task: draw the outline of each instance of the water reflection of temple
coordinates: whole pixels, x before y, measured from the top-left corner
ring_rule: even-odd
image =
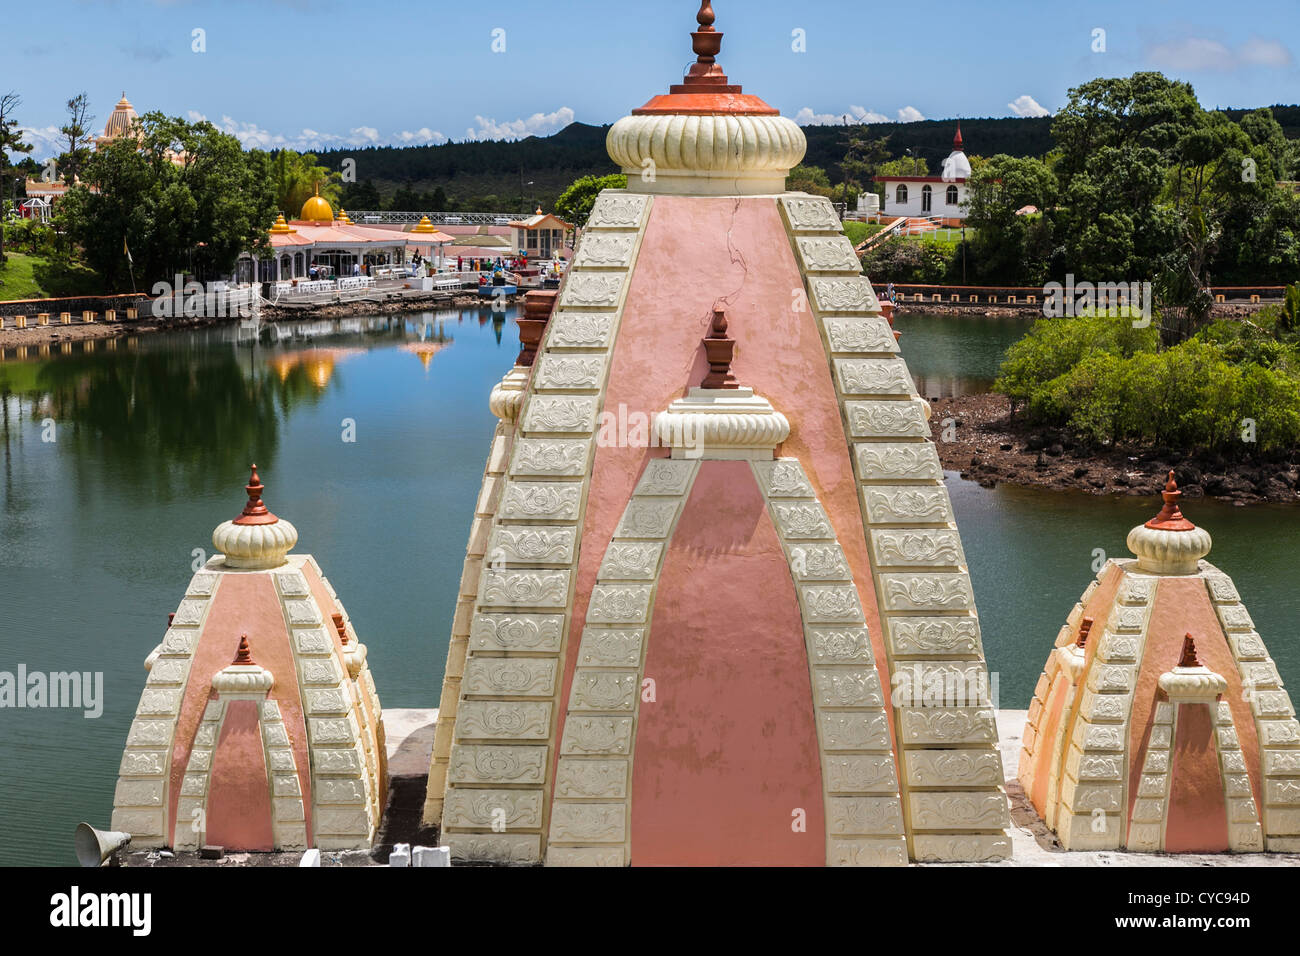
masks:
[[[401,351],[416,355],[420,360],[426,372],[429,370],[433,357],[451,345],[451,341],[430,341],[405,344],[399,347]]]
[[[282,382],[287,381],[295,368],[303,368],[311,382],[318,388],[324,389],[332,378],[336,364],[356,355],[364,353],[364,349],[354,348],[314,348],[292,352],[279,352],[269,357],[268,363],[276,372]]]

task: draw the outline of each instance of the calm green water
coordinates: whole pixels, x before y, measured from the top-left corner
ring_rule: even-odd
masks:
[[[237,327],[142,337],[136,347],[23,362],[0,363],[0,393],[7,391],[0,428],[0,669],[103,671],[105,706],[99,720],[68,710],[0,710],[0,863],[72,862],[71,833],[80,819],[107,827],[122,745],[144,681],[143,659],[157,643],[192,573],[193,548],[211,551],[211,529],[242,508],[248,463],[259,464],[268,505],[300,530],[299,550],[316,554],[364,638],[386,707],[436,706],[450,621],[470,522],[494,423],[486,396],[519,352],[516,323],[486,323],[473,311],[303,325],[278,345],[237,344]],[[425,365],[414,351],[423,339],[446,346]],[[56,419],[55,443],[41,441],[45,418]],[[356,443],[343,442],[343,419],[355,420]]]
[[[301,551],[314,553],[337,587],[366,643],[382,700],[387,707],[435,707],[465,542],[493,424],[486,395],[518,353],[516,325],[485,322],[473,311],[286,326],[287,339],[257,343],[231,328],[145,337],[132,347],[0,363],[0,671],[103,671],[105,712],[96,720],[68,710],[0,710],[0,863],[72,863],[71,832],[79,820],[107,826],[121,747],[144,680],[143,659],[158,641],[192,572],[193,549],[211,550],[211,528],[241,509],[248,463],[259,463],[270,508],[299,527]],[[948,476],[975,586],[991,670],[998,674],[1003,706],[1024,707],[1057,630],[1090,578],[1095,549],[1122,556],[1127,529],[1155,511],[1154,499],[1105,499],[1010,488],[984,489]],[[1300,659],[1290,625],[1300,609],[1292,566],[1275,556],[1300,554],[1300,511],[1191,502],[1188,514],[1217,538],[1211,559],[1235,578],[1284,676],[1300,681]],[[899,318],[904,353],[927,397],[987,389],[1003,350],[1028,327],[1018,320],[911,317]],[[355,421],[356,443],[343,442],[344,419]],[[55,419],[55,442],[41,441],[46,418]]]

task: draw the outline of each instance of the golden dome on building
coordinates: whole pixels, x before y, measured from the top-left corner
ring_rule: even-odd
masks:
[[[319,195],[319,187],[317,185],[316,193],[305,202],[298,217],[300,221],[332,223],[334,219],[333,209],[327,201]]]
[[[412,228],[411,232],[421,234],[433,234],[436,230],[429,217],[423,215],[418,224]]]
[[[276,219],[270,230],[271,234],[290,234],[297,232],[288,225],[283,214],[279,214]]]

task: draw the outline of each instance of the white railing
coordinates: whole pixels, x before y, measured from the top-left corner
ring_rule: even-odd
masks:
[[[432,223],[446,225],[506,225],[511,222],[530,218],[535,213],[499,213],[441,212],[356,210],[347,213],[354,222],[380,222],[397,223],[418,222],[426,215]]]

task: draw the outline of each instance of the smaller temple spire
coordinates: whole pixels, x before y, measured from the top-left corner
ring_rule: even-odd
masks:
[[[727,333],[728,323],[724,310],[718,309],[713,312],[709,335],[702,339],[710,369],[701,386],[706,389],[738,389],[738,383],[730,371],[736,343]]]
[[[264,489],[257,472],[257,464],[252,464],[251,469],[251,474],[249,482],[245,487],[248,496],[248,500],[242,512],[232,523],[239,525],[259,525],[272,524],[279,521],[278,517],[267,509],[262,499],[262,493]]]
[[[1199,659],[1194,639],[1190,632],[1185,635],[1180,659],[1177,666],[1181,668],[1192,668],[1203,667],[1202,663]]]
[[[963,146],[963,139],[961,131],[960,121],[958,121],[957,128],[953,143],[953,147],[954,151],[964,151]]]
[[[1164,503],[1162,510],[1153,518],[1145,524],[1145,527],[1158,530],[1177,531],[1188,531],[1195,530],[1196,526],[1184,517],[1178,505],[1183,493],[1178,489],[1173,470],[1170,470],[1162,496]]]
[[[232,663],[235,665],[253,665],[255,662],[251,655],[251,649],[247,633],[241,635],[235,657]]]
[[[1090,617],[1086,617],[1082,619],[1076,644],[1077,648],[1084,649],[1086,645],[1091,629],[1094,623],[1094,619]]]

